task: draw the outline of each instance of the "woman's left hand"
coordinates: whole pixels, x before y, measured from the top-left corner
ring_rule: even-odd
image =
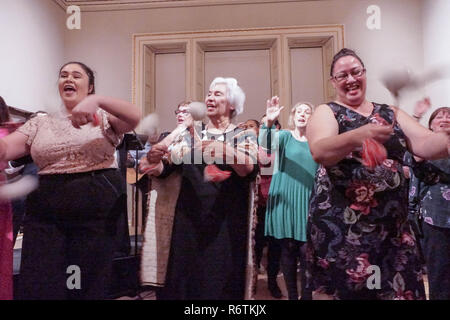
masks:
[[[73,108],[70,118],[74,127],[78,128],[91,122],[95,125],[98,125],[98,120],[96,112],[99,107],[99,102],[96,95],[89,95]]]
[[[430,98],[426,97],[425,98],[417,102],[416,103],[414,107],[413,114],[413,118],[414,116],[417,120],[418,119],[422,118],[423,114],[425,114],[431,107],[431,103]]]

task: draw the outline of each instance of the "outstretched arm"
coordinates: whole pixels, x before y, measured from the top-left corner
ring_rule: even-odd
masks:
[[[415,155],[427,160],[445,158],[449,156],[450,142],[449,136],[450,134],[450,126],[444,132],[432,132],[421,125],[406,113],[400,109],[392,106],[396,114],[396,119],[406,136],[410,151]]]
[[[27,141],[27,136],[19,132],[14,132],[0,139],[0,160],[5,161],[13,160],[24,156],[29,154],[29,149],[26,143]]]

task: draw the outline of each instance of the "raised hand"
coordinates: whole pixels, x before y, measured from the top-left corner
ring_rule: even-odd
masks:
[[[266,107],[266,126],[270,128],[272,125],[278,118],[282,109],[284,108],[284,106],[280,107],[279,104],[279,97],[274,95],[271,99],[267,100]]]
[[[414,107],[413,115],[416,119],[420,119],[431,107],[431,103],[429,98],[427,97],[417,102]]]

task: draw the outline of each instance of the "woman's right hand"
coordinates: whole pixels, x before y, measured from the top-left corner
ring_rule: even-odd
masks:
[[[153,146],[152,146],[151,150],[147,153],[147,159],[150,164],[158,163],[158,162],[162,160],[164,156],[168,153],[168,148],[166,145],[162,144],[157,144]]]
[[[139,165],[138,169],[140,174],[146,174],[152,176],[159,176],[162,172],[164,167],[161,161],[159,162],[150,164],[147,159],[144,157],[139,161]]]
[[[279,97],[274,95],[271,99],[267,100],[266,115],[266,125],[268,128],[272,127],[273,123],[277,120],[279,116],[281,111],[284,107],[284,106],[280,107],[279,104]]]
[[[391,135],[393,132],[393,127],[390,125],[382,125],[371,123],[370,123],[355,129],[357,130],[357,134],[358,140],[360,140],[361,145],[365,140],[370,138],[375,140],[381,143],[382,144],[389,139]]]

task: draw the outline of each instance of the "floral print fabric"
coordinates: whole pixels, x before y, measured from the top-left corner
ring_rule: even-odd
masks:
[[[362,163],[361,149],[355,150],[337,164],[327,168],[320,166],[316,174],[315,185],[310,201],[308,229],[308,276],[315,291],[332,295],[337,299],[424,299],[424,293],[421,266],[419,262],[415,239],[407,218],[408,185],[402,170],[403,157],[406,150],[405,136],[399,125],[395,122],[393,136],[383,144],[387,151],[387,159],[381,164],[372,169],[365,167]],[[345,107],[335,103],[328,103],[338,122],[340,134],[357,128],[371,122],[379,122],[381,118],[391,125],[395,121],[394,111],[386,105],[375,104],[371,116],[366,117]]]
[[[450,158],[436,160],[416,162],[410,154],[408,158],[411,169],[411,181],[409,198],[410,202],[410,207],[415,207],[414,209],[419,211],[424,222],[442,228],[450,228],[450,212],[449,208],[450,202]]]

